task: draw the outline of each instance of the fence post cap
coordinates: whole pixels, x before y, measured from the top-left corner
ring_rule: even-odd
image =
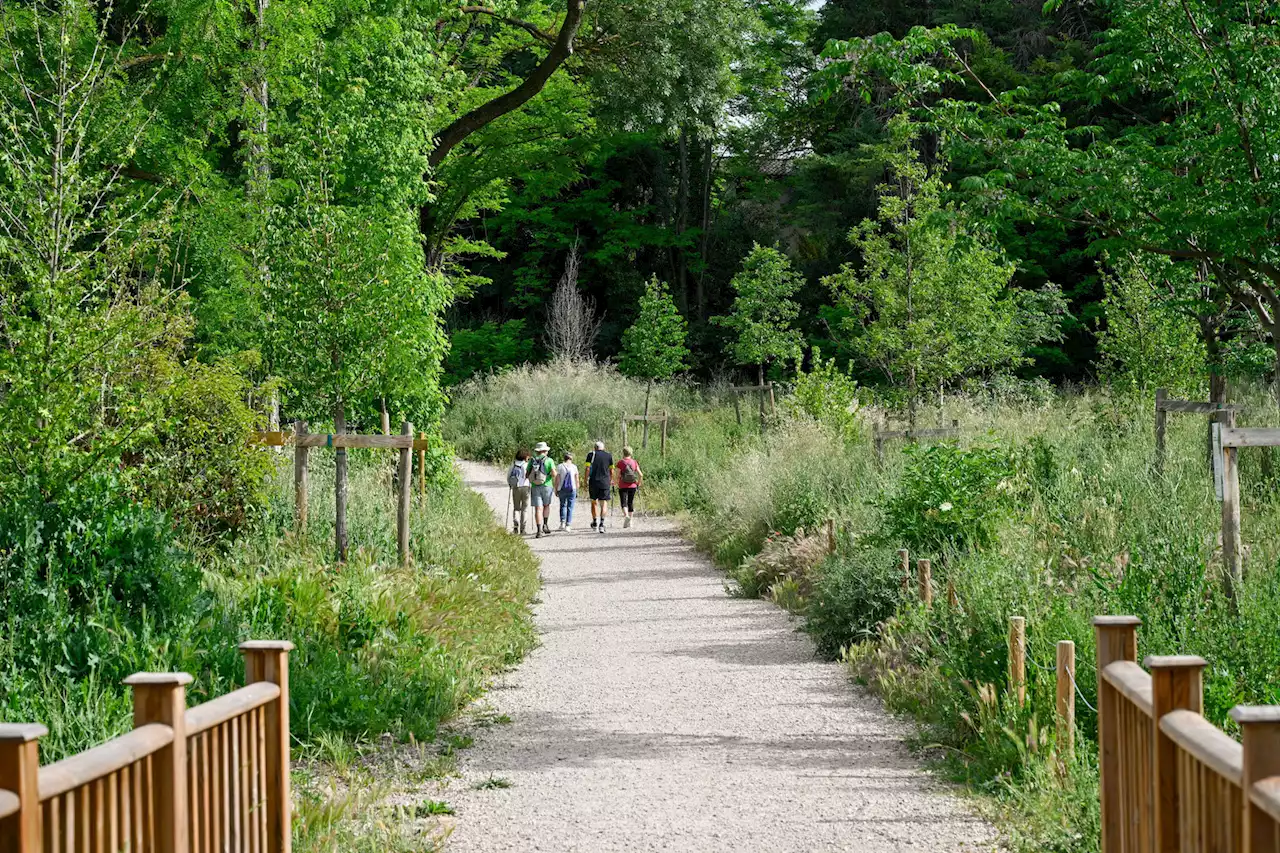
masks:
[[[291,641],[277,640],[250,640],[241,643],[238,648],[242,651],[291,651],[296,647]]]
[[[184,686],[192,683],[193,678],[190,674],[183,672],[138,672],[124,679],[123,683],[131,687],[142,686]]]
[[[1141,618],[1133,616],[1108,616],[1095,616],[1092,621],[1092,624],[1097,627],[1118,627],[1137,626],[1141,625]]]
[[[1192,655],[1147,655],[1142,664],[1148,669],[1154,670],[1161,669],[1190,668],[1203,668],[1207,666],[1207,662],[1203,657]]]
[[[1229,713],[1232,719],[1241,725],[1253,723],[1280,723],[1280,706],[1244,705],[1237,705]]]
[[[0,723],[0,743],[26,743],[48,735],[48,730],[44,725],[36,723]]]

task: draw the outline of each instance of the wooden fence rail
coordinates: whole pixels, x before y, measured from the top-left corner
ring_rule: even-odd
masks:
[[[188,710],[184,693],[192,678],[184,673],[138,673],[125,680],[134,692],[134,730],[120,737],[42,768],[38,761],[38,739],[48,733],[44,726],[33,724],[0,724],[0,853],[288,853],[291,848],[288,691],[288,652],[294,647],[289,642],[253,641],[242,644],[248,686]]]
[[[1280,707],[1237,706],[1230,714],[1241,727],[1242,742],[1237,742],[1203,718],[1202,671],[1207,662],[1196,656],[1148,656],[1139,667],[1136,654],[1138,618],[1096,617],[1102,846],[1103,853],[1259,853],[1280,851]]]

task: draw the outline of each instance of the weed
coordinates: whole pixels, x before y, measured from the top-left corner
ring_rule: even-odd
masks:
[[[486,779],[476,783],[472,787],[476,790],[485,790],[506,789],[512,787],[513,783],[508,779],[504,777],[499,777],[491,776]]]

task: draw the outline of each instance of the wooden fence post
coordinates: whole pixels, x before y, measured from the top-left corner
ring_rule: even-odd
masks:
[[[408,445],[399,450],[399,486],[397,516],[397,539],[398,559],[401,566],[407,565],[410,557],[409,542],[409,516],[412,491],[412,473],[411,462],[412,456],[411,443],[414,433],[413,424],[405,420],[402,424],[402,435],[410,440]]]
[[[294,425],[295,456],[294,465],[295,495],[295,530],[300,535],[305,534],[308,522],[308,474],[309,448],[302,445],[299,440],[307,435],[307,422],[303,420],[295,420]]]
[[[1009,621],[1008,654],[1009,678],[1010,691],[1014,696],[1019,708],[1024,707],[1026,698],[1026,666],[1025,653],[1026,649],[1025,616],[1010,616]]]
[[[873,439],[873,444],[878,468],[883,465],[883,446],[884,440],[881,434],[882,432],[879,421],[874,421],[872,425]]]
[[[626,416],[624,413],[621,418],[621,442],[624,447],[628,444],[628,430]]]
[[[1280,836],[1276,822],[1251,803],[1250,793],[1255,783],[1269,777],[1280,776],[1280,706],[1236,706],[1229,714],[1240,726],[1242,735],[1243,765],[1242,781],[1243,803],[1243,853],[1258,853],[1276,850],[1280,845]]]
[[[16,795],[18,799],[18,812],[0,821],[0,853],[40,853],[43,849],[42,833],[43,825],[38,786],[39,757],[38,750],[38,739],[48,734],[47,728],[39,724],[0,724],[0,788]]]
[[[188,673],[144,673],[130,675],[124,682],[133,689],[134,728],[153,723],[165,724],[173,730],[173,742],[154,754],[151,806],[153,810],[157,853],[187,853],[189,846],[189,805],[187,767],[188,744],[185,725],[186,711],[185,686],[193,680]]]
[[[956,610],[959,608],[958,595],[953,579],[948,578],[947,583],[947,597],[948,607],[952,610]]]
[[[829,554],[834,554],[837,548],[834,519],[828,518],[825,525],[826,526],[827,548]]]
[[[1223,446],[1221,450],[1222,481],[1223,485],[1222,514],[1222,533],[1223,583],[1229,599],[1234,599],[1243,575],[1243,562],[1241,540],[1241,522],[1238,465],[1239,448]],[[1234,411],[1224,411],[1219,414],[1222,428],[1235,427]]]
[[[731,394],[732,394],[736,420],[738,426],[742,426],[742,417],[740,401],[738,391],[731,389]]]
[[[911,580],[911,576],[909,552],[906,548],[897,550],[900,571],[902,591],[904,595],[909,591]]]
[[[768,390],[770,406],[770,415],[776,415],[776,402],[774,386],[774,382],[770,381],[768,384]]]
[[[1128,816],[1121,813],[1119,799],[1119,763],[1121,759],[1117,734],[1119,697],[1104,677],[1105,668],[1113,662],[1122,661],[1136,662],[1137,646],[1137,628],[1142,622],[1135,616],[1097,616],[1093,621],[1095,632],[1098,711],[1099,775],[1101,810],[1101,853],[1120,853],[1123,849],[1123,827]]]
[[[1202,670],[1208,663],[1199,656],[1182,655],[1178,656],[1148,656],[1143,663],[1150,670],[1152,681],[1153,742],[1152,747],[1152,799],[1155,853],[1177,853],[1181,849],[1177,765],[1178,745],[1162,731],[1159,722],[1163,716],[1174,710],[1187,710],[1200,714],[1203,710],[1202,687]]]
[[[661,457],[665,458],[666,452],[668,429],[668,413],[664,410],[662,413],[661,441],[660,450]]]
[[[1069,639],[1057,642],[1056,675],[1056,740],[1060,754],[1069,762],[1074,759],[1075,735],[1075,694],[1074,685],[1076,669],[1075,656],[1075,643]]]
[[[1166,437],[1167,415],[1162,406],[1167,397],[1167,390],[1159,387],[1155,392],[1155,438],[1156,454],[1155,465],[1157,473],[1163,473],[1166,450]]]
[[[290,751],[288,654],[295,646],[289,641],[246,641],[239,646],[245,660],[246,683],[269,682],[280,686],[280,697],[265,706],[266,740],[266,759],[267,849],[262,853],[291,853]]]
[[[417,450],[419,481],[419,495],[425,498],[426,480],[425,474],[426,454],[426,450],[425,448]],[[424,442],[426,441],[426,432],[419,432],[419,439]]]
[[[931,579],[931,563],[929,559],[917,559],[918,589],[920,601],[927,607],[931,607],[933,593]]]

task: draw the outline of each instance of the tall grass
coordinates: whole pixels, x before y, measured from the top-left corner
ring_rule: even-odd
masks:
[[[1231,729],[1227,712],[1236,702],[1280,703],[1280,572],[1280,502],[1266,451],[1246,451],[1241,464],[1248,571],[1234,603],[1224,594],[1219,539],[1220,511],[1205,458],[1206,421],[1194,415],[1170,418],[1168,459],[1163,476],[1154,472],[1152,400],[1093,388],[1069,394],[988,393],[950,399],[939,418],[959,420],[965,437],[931,461],[901,445],[889,445],[882,465],[871,450],[870,424],[885,413],[865,406],[853,435],[789,411],[785,400],[763,436],[753,416],[740,426],[725,399],[680,387],[660,392],[675,415],[666,458],[641,453],[647,479],[641,504],[682,514],[693,537],[748,593],[769,596],[798,612],[823,652],[846,660],[852,677],[874,686],[890,707],[920,721],[920,743],[937,746],[947,771],[992,795],[1015,850],[1096,851],[1098,842],[1096,779],[1092,616],[1106,612],[1141,616],[1140,654],[1189,653],[1207,657],[1205,713],[1214,723]],[[487,379],[458,392],[457,412],[489,412],[526,423],[600,410],[612,399],[631,401],[644,389],[615,377],[585,381],[527,368],[514,379]],[[1055,704],[1054,643],[1064,638],[1077,642],[1080,740],[1074,761],[1059,753],[1053,741]],[[1026,616],[1030,662],[1028,703],[1020,708],[1006,696],[1008,618]],[[932,558],[938,603],[928,610],[902,591],[895,551],[914,539],[917,557]],[[966,512],[991,533],[980,543],[935,537],[944,513]],[[838,553],[818,561],[803,540],[830,517],[840,529]],[[451,420],[467,447],[489,447],[490,423],[475,418]],[[1246,393],[1246,424],[1280,423],[1275,406],[1262,394]],[[959,607],[946,606],[946,585],[955,587]],[[505,384],[541,389],[527,395]],[[556,398],[561,387],[572,405]]]

